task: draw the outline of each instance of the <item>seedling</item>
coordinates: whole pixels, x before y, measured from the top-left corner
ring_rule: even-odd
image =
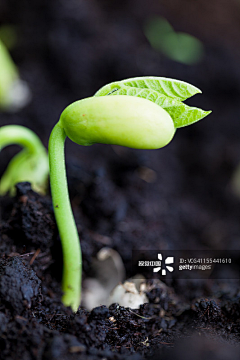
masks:
[[[0,127],[0,151],[8,145],[17,144],[23,147],[23,148],[10,162],[0,181],[0,195],[3,195],[8,192],[13,196],[15,192],[15,184],[19,182],[27,181],[31,182],[33,190],[40,193],[45,194],[47,189],[47,183],[49,171],[48,155],[46,150],[37,135],[29,129],[22,126],[14,125]]]
[[[97,143],[120,145],[138,149],[156,149],[166,146],[172,139],[177,128],[189,125],[207,116],[210,112],[187,106],[182,101],[201,91],[195,87],[184,82],[170,79],[154,77],[145,77],[125,80],[106,85],[102,88],[92,97],[77,101],[67,107],[62,113],[59,121],[52,130],[49,143],[50,182],[55,215],[61,239],[63,252],[63,276],[62,285],[63,295],[62,302],[77,312],[81,299],[82,261],[80,243],[69,199],[64,156],[64,143],[67,136],[77,144],[87,146]]]
[[[204,49],[203,45],[200,40],[193,36],[187,33],[181,32],[176,32],[168,21],[165,18],[157,16],[149,19],[145,25],[144,30],[145,35],[151,45],[155,50],[159,51],[164,54],[168,57],[173,60],[184,64],[191,65],[195,64],[201,61],[203,57],[204,53]]]
[[[23,81],[20,78],[18,70],[11,57],[7,49],[0,39],[0,108],[6,111],[15,111],[21,108],[27,104],[31,98],[31,94],[28,85]]]

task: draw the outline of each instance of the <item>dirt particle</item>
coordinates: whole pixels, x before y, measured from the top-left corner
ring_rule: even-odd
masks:
[[[22,260],[18,257],[12,257],[5,260],[0,260],[0,302],[5,304],[11,307],[16,311],[21,314],[26,308],[30,308],[33,300],[35,299],[39,292],[41,282],[34,271],[26,266]]]

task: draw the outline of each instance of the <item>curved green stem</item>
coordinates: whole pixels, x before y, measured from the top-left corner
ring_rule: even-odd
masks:
[[[49,142],[49,154],[50,176],[51,191],[52,195],[55,216],[59,231],[62,244],[63,254],[63,274],[62,289],[64,293],[62,300],[65,306],[70,306],[76,312],[80,304],[81,296],[81,279],[82,267],[81,250],[79,238],[70,203],[66,175],[64,151],[64,144],[66,137],[64,129],[57,123],[52,131]]]
[[[9,163],[7,168],[2,176],[0,180],[0,195],[5,195],[8,191],[11,197],[16,193],[15,185],[19,182],[28,181],[32,184],[32,189],[40,193],[45,194],[47,189],[47,181],[49,172],[48,157],[47,152],[41,141],[35,133],[29,129],[25,127],[17,125],[8,125],[6,126],[0,127],[0,151],[5,147],[9,145],[16,144],[21,146],[24,148],[16,155],[15,155]]]
[[[34,132],[27,128],[19,125],[8,125],[0,128],[0,150],[9,145],[16,144],[28,149],[29,153],[33,154],[38,153],[44,150],[45,153],[45,149],[41,142],[39,138]]]

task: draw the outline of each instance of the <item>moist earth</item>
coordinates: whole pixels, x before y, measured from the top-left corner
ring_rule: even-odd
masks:
[[[84,148],[66,141],[66,160],[70,197],[82,246],[83,258],[83,279],[90,277],[92,261],[102,247],[107,246],[117,251],[122,258],[128,278],[135,275],[132,271],[132,250],[190,249],[209,250],[238,250],[240,246],[240,201],[231,189],[231,179],[239,162],[240,144],[239,100],[240,92],[239,53],[237,47],[240,31],[237,2],[229,1],[220,8],[218,1],[201,0],[195,9],[188,1],[152,1],[151,6],[147,2],[132,0],[114,4],[110,1],[44,1],[24,2],[2,0],[0,4],[0,24],[13,24],[17,32],[17,44],[10,50],[23,79],[27,81],[32,91],[32,102],[18,113],[1,112],[0,125],[21,124],[35,131],[46,146],[50,132],[64,107],[76,100],[93,95],[102,85],[115,80],[135,76],[152,75],[170,77],[187,81],[201,88],[204,94],[189,101],[191,105],[213,110],[213,114],[198,124],[177,131],[173,142],[164,149],[151,151],[134,150],[112,146],[96,145]],[[1,197],[0,286],[0,359],[46,360],[51,359],[159,359],[240,359],[239,341],[240,293],[239,280],[167,280],[163,282],[156,279],[147,281],[147,296],[150,302],[137,309],[125,308],[113,303],[109,308],[100,305],[89,312],[82,307],[76,314],[61,304],[62,252],[49,192],[45,197],[35,193],[29,183],[19,183],[16,188],[15,198]],[[167,17],[179,31],[191,32],[203,42],[206,55],[198,65],[190,66],[174,62],[151,48],[143,32],[145,21],[155,15]],[[0,164],[0,176],[19,147],[5,148]],[[184,21],[176,14],[181,6],[185,6]],[[222,29],[226,30],[221,40]]]

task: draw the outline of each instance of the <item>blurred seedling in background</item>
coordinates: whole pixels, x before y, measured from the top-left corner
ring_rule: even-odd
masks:
[[[17,111],[26,105],[30,101],[31,97],[31,93],[27,83],[20,78],[19,72],[10,55],[7,46],[13,47],[16,41],[15,36],[14,29],[9,26],[4,27],[0,28],[0,110],[11,112]]]
[[[173,28],[170,24],[165,18],[161,17],[155,17],[148,20],[144,28],[144,33],[151,45],[155,50],[159,51],[169,58],[175,61],[189,65],[195,64],[201,61],[203,57],[204,53],[204,48],[200,40],[193,36],[189,34],[182,32],[175,32]]]
[[[47,190],[49,170],[49,165],[47,151],[36,134],[29,129],[22,126],[14,125],[0,127],[0,152],[5,146],[16,144],[24,148],[16,155],[13,158],[10,162],[0,181],[0,195],[5,195],[8,191],[10,195],[15,195],[15,184],[26,181],[30,182],[34,191],[43,194],[45,194]]]
[[[64,149],[64,144],[67,136],[77,144],[87,146],[98,143],[124,146],[137,149],[157,149],[165,146],[172,140],[177,128],[186,126],[200,120],[211,112],[185,105],[183,101],[192,96],[201,92],[198,88],[182,81],[157,77],[142,77],[129,79],[112,83],[103,87],[92,97],[77,101],[68,106],[62,113],[58,122],[53,129],[49,141],[50,180],[53,206],[62,244],[63,256],[63,277],[62,284],[63,296],[62,300],[65,306],[69,306],[75,311],[77,311],[81,301],[82,261],[80,242],[70,203],[66,175]]]

